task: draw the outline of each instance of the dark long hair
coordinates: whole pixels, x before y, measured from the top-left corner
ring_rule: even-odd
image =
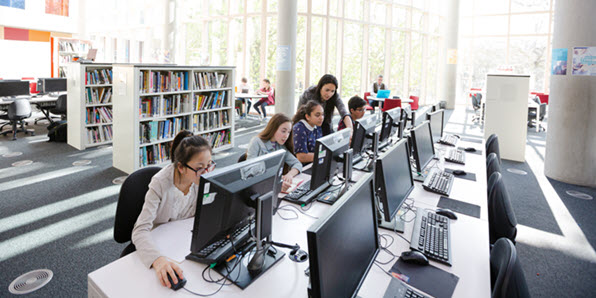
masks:
[[[312,112],[316,107],[317,106],[321,106],[321,103],[318,102],[313,100],[309,100],[307,103],[301,106],[300,107],[294,116],[292,120],[293,124],[297,123],[301,120],[306,119],[306,115],[310,115]]]
[[[176,167],[180,164],[186,164],[196,154],[206,151],[213,152],[210,143],[204,138],[200,136],[193,135],[189,132],[184,130],[179,132],[175,138],[172,147],[172,152],[171,156],[172,162]]]
[[[329,84],[334,84],[336,88],[334,95],[328,100],[332,100],[338,97],[337,93],[338,94],[337,90],[338,88],[338,81],[336,77],[330,74],[325,74],[325,75],[321,77],[316,87],[315,92],[315,97],[318,101],[322,101],[321,96],[321,91],[324,85]]]
[[[283,113],[277,113],[272,116],[264,130],[257,135],[262,141],[266,142],[272,139],[280,126],[284,123],[289,122],[291,125],[292,123],[291,119]],[[290,132],[289,136],[284,145],[289,152],[292,153],[294,152],[293,143],[293,131],[290,127]]]

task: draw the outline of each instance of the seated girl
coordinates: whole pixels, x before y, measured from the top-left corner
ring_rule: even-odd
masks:
[[[314,101],[309,101],[300,107],[293,119],[294,147],[294,152],[298,160],[303,163],[309,163],[313,161],[316,141],[318,138],[322,137],[323,134],[321,126],[324,119],[324,113],[322,105],[318,102]]]

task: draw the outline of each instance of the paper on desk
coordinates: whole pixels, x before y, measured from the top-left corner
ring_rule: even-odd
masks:
[[[192,234],[191,232],[194,220],[194,217],[188,219],[173,221],[166,224],[163,224],[151,231],[151,235],[158,250],[165,256],[177,262],[182,262],[190,252]],[[159,238],[159,242],[155,240]]]

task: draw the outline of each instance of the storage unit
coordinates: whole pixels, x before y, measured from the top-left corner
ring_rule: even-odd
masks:
[[[114,119],[113,166],[127,173],[143,167],[155,165],[162,166],[170,162],[171,143],[177,133],[184,129],[207,138],[211,143],[214,152],[233,148],[234,124],[234,93],[233,87],[235,67],[207,67],[131,64],[116,64],[114,68]]]
[[[67,89],[67,118],[68,122],[67,137],[68,144],[80,150],[85,149],[89,147],[107,144],[111,144],[113,134],[112,131],[112,100],[113,96],[112,81],[112,64],[78,63],[70,63],[68,68]]]
[[[59,37],[51,37],[52,71],[52,77],[67,77],[68,73],[68,64],[73,61],[74,57],[85,57],[91,47],[91,43],[90,41],[71,38]]]

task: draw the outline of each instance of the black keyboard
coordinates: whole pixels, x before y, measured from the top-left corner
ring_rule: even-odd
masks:
[[[323,191],[330,185],[328,181],[319,186],[317,189],[313,190],[310,189],[310,180],[301,185],[293,191],[289,193],[281,199],[291,202],[302,205],[304,204],[308,204],[316,198],[318,194],[319,194]]]
[[[416,219],[410,245],[411,249],[417,250],[425,254],[428,258],[439,262],[451,266],[450,230],[450,221],[447,217],[440,215],[428,210],[419,209],[417,213]]]
[[[429,297],[417,291],[404,282],[396,278],[392,278],[392,279],[385,292],[383,298],[425,298]]]
[[[447,161],[460,164],[465,164],[465,152],[462,150],[455,149],[451,149],[446,151],[444,156],[446,161]]]
[[[454,135],[446,134],[444,134],[439,141],[439,143],[451,146],[455,146],[456,144],[459,139]]]
[[[253,219],[250,224],[240,227],[230,234],[230,238],[224,238],[216,241],[205,247],[197,253],[192,253],[186,257],[198,262],[208,264],[221,262],[227,257],[234,253],[234,249],[238,249],[244,246],[250,238],[249,228],[250,226],[255,227],[255,223]],[[234,245],[232,245],[231,239],[233,239]]]
[[[429,172],[423,183],[423,188],[428,191],[429,191],[443,195],[448,196],[451,190],[454,179],[454,175],[453,174],[441,171],[436,168],[432,168]]]
[[[313,191],[311,190],[310,189],[310,180],[306,182],[301,184],[301,185],[291,192],[287,194],[287,195],[283,198],[288,200],[295,201],[300,200],[300,198],[311,193]]]

